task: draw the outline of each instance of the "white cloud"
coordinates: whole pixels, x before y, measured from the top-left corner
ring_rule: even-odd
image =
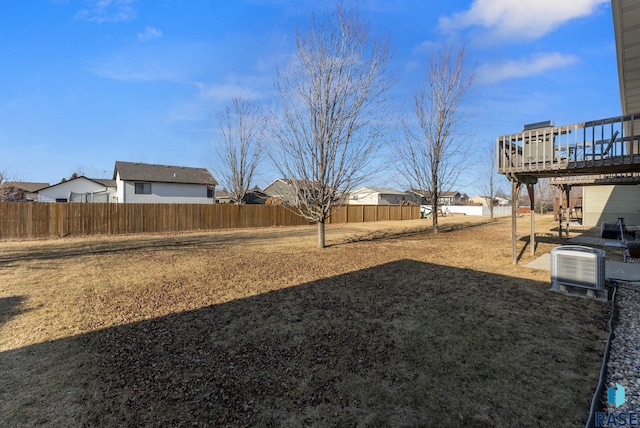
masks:
[[[577,56],[558,53],[545,53],[543,54],[536,54],[524,59],[507,61],[496,64],[486,64],[482,65],[477,69],[476,78],[478,83],[487,84],[493,84],[507,79],[520,78],[536,75],[552,69],[564,67],[571,65],[579,61]]]
[[[151,26],[146,26],[143,32],[139,33],[138,34],[137,36],[139,41],[145,42],[158,38],[162,36],[162,31]]]
[[[230,100],[234,97],[238,97],[246,99],[255,99],[260,97],[260,94],[249,87],[250,86],[236,83],[209,84],[197,83],[196,84],[200,90],[200,95],[202,99],[209,100],[226,101]]]
[[[135,18],[136,12],[132,5],[138,0],[97,0],[92,7],[79,11],[75,16],[76,19],[99,23],[110,22],[117,22],[130,20]]]
[[[88,64],[90,71],[98,76],[111,79],[123,81],[139,80],[144,81],[181,81],[184,76],[183,70],[181,70],[179,62],[173,62],[169,59],[165,58],[161,59],[157,57],[158,53],[155,51],[150,51],[132,50],[107,55],[95,59]]]
[[[472,27],[481,27],[487,30],[495,37],[502,39],[508,38],[529,40],[539,38],[557,28],[569,20],[587,16],[593,13],[601,6],[609,3],[609,0],[474,0],[470,9],[447,17],[441,17],[439,21],[439,28],[447,33]]]

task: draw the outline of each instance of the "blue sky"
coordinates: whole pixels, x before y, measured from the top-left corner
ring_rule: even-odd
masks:
[[[32,0],[5,2],[0,17],[0,167],[18,180],[57,183],[77,170],[93,177],[111,177],[115,160],[212,168],[212,148],[217,143],[216,114],[235,95],[265,103],[272,96],[276,64],[285,62],[294,47],[295,28],[308,22],[311,12],[333,8],[334,1],[270,0]],[[468,66],[475,69],[476,81],[466,107],[472,119],[467,133],[470,144],[484,152],[498,135],[520,131],[525,123],[549,120],[560,125],[621,115],[611,6],[609,0],[362,0],[355,3],[373,31],[390,36],[395,53],[391,67],[399,79],[391,94],[398,110],[408,103],[414,86],[422,77],[421,69],[432,49],[447,43],[465,43]],[[458,187],[471,195],[479,192],[470,171]],[[256,184],[263,187],[274,179],[273,168],[264,168]],[[393,185],[393,171],[380,181]]]

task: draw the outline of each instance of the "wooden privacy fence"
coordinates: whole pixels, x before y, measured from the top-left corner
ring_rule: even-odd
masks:
[[[27,239],[61,237],[73,235],[152,233],[165,233],[187,231],[260,227],[309,225],[311,223],[298,215],[291,209],[284,206],[219,204],[213,205],[191,204],[142,204],[76,203],[0,202],[0,239]],[[356,205],[340,207],[329,219],[329,223],[336,223],[391,220],[403,220],[420,218],[420,211],[418,206],[395,206],[389,205],[375,206]]]

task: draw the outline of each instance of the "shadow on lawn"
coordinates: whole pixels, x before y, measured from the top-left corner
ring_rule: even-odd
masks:
[[[433,227],[432,222],[427,223],[425,220],[425,223],[419,227],[414,227],[399,231],[372,231],[368,233],[354,236],[346,238],[344,242],[337,243],[326,245],[329,247],[343,245],[358,242],[373,241],[395,239],[399,239],[408,237],[423,236],[427,233],[432,233]],[[487,220],[487,221],[463,223],[457,223],[445,225],[439,225],[439,233],[447,233],[465,229],[469,229],[490,224],[495,222],[495,220]]]
[[[153,234],[93,236],[94,237],[85,236],[88,241],[79,241],[71,245],[63,237],[58,241],[47,241],[41,250],[35,252],[33,248],[15,249],[0,255],[0,269],[10,267],[12,263],[34,260],[50,260],[85,256],[95,254],[124,253],[144,250],[148,251],[187,248],[218,248],[230,243],[248,242],[246,244],[254,244],[259,241],[267,241],[275,236],[281,235],[284,228],[276,227],[268,230],[260,229],[260,236],[256,237],[254,231],[250,229],[234,230],[228,229],[204,232],[205,231],[197,231],[181,234],[177,233],[166,235]],[[287,236],[294,237],[313,236],[315,229],[305,226],[298,226],[287,229]],[[100,238],[106,238],[103,242]]]
[[[23,313],[23,309],[20,308],[25,301],[27,299],[23,296],[12,296],[0,298],[0,327],[5,323],[9,321],[13,317]]]
[[[597,379],[604,337],[606,305],[547,292],[548,284],[522,279],[407,260],[400,261],[239,300],[0,353],[0,413],[9,425],[43,423],[96,426],[284,426],[523,426],[576,426],[584,423]]]
[[[539,244],[543,243],[547,244],[564,245],[568,244],[568,238],[561,238],[556,236],[535,234],[535,252],[537,253],[538,248]],[[517,255],[516,262],[519,262],[527,251],[530,251],[531,239],[531,235],[521,236],[518,240],[524,243]],[[542,254],[536,254],[536,256],[540,256]]]

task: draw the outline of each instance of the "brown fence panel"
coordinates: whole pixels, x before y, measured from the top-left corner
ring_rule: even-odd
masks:
[[[378,220],[377,211],[378,213],[377,206],[373,205],[368,205],[363,207],[364,212],[363,213],[363,221],[368,222],[376,221]]]
[[[395,205],[393,206],[389,206],[389,220],[401,220],[402,218],[402,207],[400,206]]]
[[[328,223],[332,224],[345,223],[347,222],[348,205],[343,205],[337,209],[330,215]]]
[[[378,221],[386,221],[390,219],[390,205],[378,205],[376,210],[377,212],[377,217]]]
[[[346,205],[347,209],[347,223],[360,222],[364,221],[364,205]]]
[[[149,204],[68,203],[46,203],[30,202],[26,203],[0,202],[0,239],[31,239],[61,237],[72,235],[152,233],[165,233],[183,231],[261,227],[307,225],[312,224],[296,212],[293,208],[284,206],[247,205]],[[339,223],[419,218],[419,207],[399,206],[383,206],[347,205],[339,208],[329,217],[328,223]]]

